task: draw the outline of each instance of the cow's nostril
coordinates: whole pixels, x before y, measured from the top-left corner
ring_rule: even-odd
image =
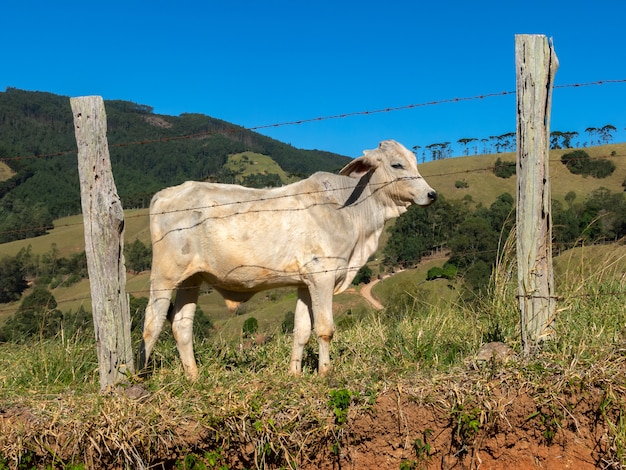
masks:
[[[436,191],[433,190],[428,193],[428,198],[433,202],[437,200],[437,195]]]

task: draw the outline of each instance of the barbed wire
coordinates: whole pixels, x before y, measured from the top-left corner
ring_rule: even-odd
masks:
[[[558,302],[564,302],[572,299],[585,298],[598,298],[607,297],[626,296],[626,290],[610,290],[612,291],[588,293],[569,293],[566,295],[554,295],[549,297]],[[173,289],[153,289],[149,288],[145,289],[127,290],[125,294],[137,297],[144,297],[140,294],[149,294],[151,291],[156,293],[161,292],[175,292],[178,290],[192,290],[204,286],[213,289],[223,286],[219,283],[208,283],[204,282],[199,285],[187,287],[179,286]],[[340,269],[330,269],[308,272],[305,274],[310,275],[336,273],[341,270],[346,274],[353,271],[358,271],[362,268],[359,266],[350,266]],[[56,300],[57,305],[79,302],[91,302],[91,296],[83,296],[66,299]],[[289,278],[290,279],[297,275],[301,275],[301,272],[284,272],[282,275],[276,274],[270,279],[277,280]],[[20,310],[20,306],[3,308],[0,313],[10,314],[14,314],[20,311],[36,310],[36,308]],[[547,297],[534,294],[517,294],[513,296],[517,299],[522,298],[534,299],[532,298],[547,298]],[[478,250],[467,253],[475,255],[486,254],[497,252],[499,250]],[[237,269],[241,268],[256,267],[251,265],[241,265]],[[415,268],[420,264],[416,265],[411,268]],[[287,285],[283,288],[290,288]]]
[[[256,131],[264,129],[304,124],[314,122],[377,114],[437,105],[478,100],[501,96],[514,95],[516,91],[502,91],[466,97],[458,97],[399,106],[316,117],[312,118],[248,127],[234,127],[226,129],[152,139],[114,144],[109,144],[109,147],[124,147],[205,137],[218,134],[226,134],[247,131]],[[10,161],[33,158],[46,158],[76,154],[77,149],[32,155],[26,155],[11,157],[1,157],[0,161]],[[555,85],[554,89],[575,88],[620,83],[626,83],[626,78],[616,80],[600,80],[592,82],[560,85]],[[493,171],[495,167],[492,165],[480,168],[435,174],[423,175],[428,178],[434,178],[460,174],[489,171]],[[0,232],[0,235],[49,229],[49,226],[41,226]],[[248,201],[237,201],[201,207],[188,208],[183,210],[194,210],[242,203],[255,202],[255,200]],[[321,193],[330,190],[317,190],[300,194],[276,196],[276,198],[291,197]],[[80,301],[90,301],[92,297],[78,297],[71,299],[65,299],[57,302],[66,303]],[[80,222],[56,225],[55,228],[69,227],[84,224]],[[624,292],[596,294],[598,295],[624,295]],[[361,267],[346,267],[346,271],[358,271]],[[127,293],[132,294],[147,293],[147,289]],[[149,214],[137,214],[126,217],[147,217]],[[618,155],[611,155],[611,158],[626,156],[618,153]],[[261,198],[256,201],[265,201],[269,198]],[[592,294],[581,294],[581,296],[588,296]],[[556,161],[561,159],[550,159],[550,161]],[[470,252],[476,255],[481,252]],[[12,313],[17,313],[18,307]]]
[[[247,203],[264,202],[288,198],[295,198],[332,192],[347,190],[351,188],[347,186],[338,188],[322,189],[311,191],[304,191],[299,193],[260,197],[237,201],[232,201],[221,203],[214,203],[198,206],[192,206],[182,209],[174,209],[155,213],[152,215],[161,215],[169,213],[182,212],[207,209],[212,209],[221,207]],[[32,232],[37,233],[44,232],[48,230],[83,225],[82,221],[72,223],[54,224],[54,227],[46,226],[36,226],[11,230],[0,231],[0,236],[10,234]],[[484,172],[493,172],[496,168],[495,164],[478,168],[428,174],[423,175],[424,178],[436,178],[457,175]],[[125,219],[148,217],[148,213],[136,214],[125,215]],[[621,158],[626,157],[626,154],[616,154],[609,157],[595,157],[595,159],[604,158]],[[517,162],[510,162],[504,161],[499,164],[505,166],[515,166]],[[550,158],[549,162],[561,162],[561,158]],[[574,158],[569,161],[574,161],[579,158]],[[586,157],[580,157],[581,160]]]
[[[465,97],[457,97],[391,107],[329,115],[290,121],[246,127],[232,124],[233,128],[200,132],[176,136],[163,137],[113,144],[109,144],[109,148],[131,146],[198,138],[219,134],[230,134],[245,131],[256,131],[265,129],[297,125],[352,117],[378,114],[418,108],[453,103],[481,100],[493,97],[499,97],[516,94],[516,91],[500,91]],[[44,158],[76,154],[78,149],[39,154],[8,157],[0,157],[0,162],[36,158]],[[554,89],[576,88],[621,83],[626,83],[626,79],[612,79],[610,80],[599,80],[591,82],[555,85]]]

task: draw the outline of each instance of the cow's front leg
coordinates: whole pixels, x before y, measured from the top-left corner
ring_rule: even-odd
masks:
[[[332,302],[334,291],[334,276],[326,275],[317,280],[310,287],[311,302],[313,315],[314,328],[317,336],[319,347],[319,358],[318,373],[322,376],[326,376],[331,372],[330,351],[330,343],[333,337],[335,329],[332,310]]]
[[[304,349],[311,335],[312,325],[311,299],[308,288],[298,288],[298,298],[295,311],[294,320],[294,332],[293,347],[289,370],[291,374],[300,375],[302,371],[302,359]]]

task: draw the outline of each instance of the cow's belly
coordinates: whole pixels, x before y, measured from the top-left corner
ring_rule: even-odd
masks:
[[[236,265],[227,270],[221,269],[213,269],[207,268],[201,271],[202,278],[207,284],[220,289],[238,292],[257,292],[274,288],[292,286],[303,286],[305,283],[300,272],[291,270],[271,268],[261,266],[247,265]]]

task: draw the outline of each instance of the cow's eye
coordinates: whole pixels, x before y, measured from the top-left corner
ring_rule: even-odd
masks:
[[[393,167],[391,168],[398,169],[402,169],[405,167],[400,163],[395,163],[391,165]]]

